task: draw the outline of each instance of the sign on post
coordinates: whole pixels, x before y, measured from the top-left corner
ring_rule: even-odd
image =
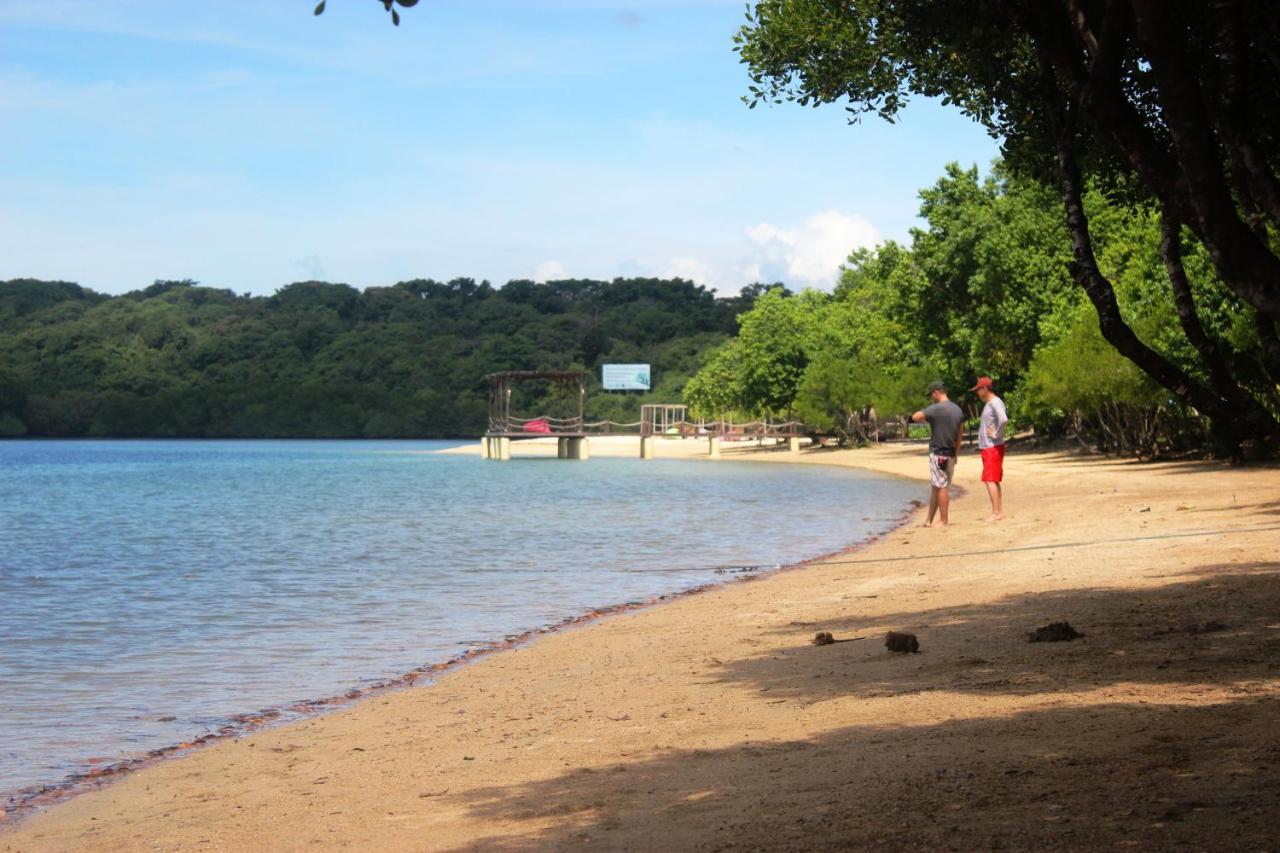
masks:
[[[646,391],[651,389],[650,364],[604,364],[602,368],[602,384],[605,390],[633,390]]]

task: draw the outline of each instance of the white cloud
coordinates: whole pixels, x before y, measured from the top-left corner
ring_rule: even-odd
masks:
[[[668,260],[657,275],[662,278],[681,278],[716,289],[725,284],[726,279],[721,270],[714,265],[696,258],[688,257],[676,257]]]
[[[554,260],[548,260],[540,263],[536,268],[533,275],[533,280],[539,282],[544,282],[556,280],[562,280],[568,278],[568,274],[565,267],[561,262]]]
[[[746,229],[746,236],[753,245],[756,258],[743,266],[768,279],[779,279],[799,285],[826,287],[833,285],[839,268],[853,250],[876,245],[881,239],[878,230],[861,215],[850,215],[831,209],[810,216],[797,228],[784,228],[765,222]]]

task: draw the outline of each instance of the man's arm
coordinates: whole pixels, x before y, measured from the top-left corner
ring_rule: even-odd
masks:
[[[911,421],[919,423],[925,421],[925,416],[923,411],[917,411],[911,415]]]
[[[957,432],[954,445],[956,456],[958,456],[962,445],[964,430],[964,424],[962,420]]]

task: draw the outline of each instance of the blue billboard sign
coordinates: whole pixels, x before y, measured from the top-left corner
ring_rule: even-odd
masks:
[[[602,384],[605,390],[633,390],[646,391],[651,389],[650,364],[604,364],[602,368]]]

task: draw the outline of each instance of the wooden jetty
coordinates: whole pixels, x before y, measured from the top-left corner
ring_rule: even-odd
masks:
[[[686,406],[677,404],[642,404],[640,421],[624,423],[607,420],[588,422],[585,417],[586,371],[505,371],[487,375],[489,413],[487,430],[482,440],[483,459],[510,460],[513,442],[539,438],[557,438],[558,458],[584,460],[590,457],[590,436],[633,435],[640,439],[639,454],[642,459],[653,459],[658,439],[691,439],[708,441],[710,457],[719,458],[721,442],[725,440],[786,439],[791,452],[797,452],[806,430],[802,422],[791,420],[778,422],[767,420],[735,422],[728,418],[689,420]],[[523,382],[550,382],[561,386],[565,397],[576,402],[577,414],[565,416],[542,414],[526,417],[514,414],[512,400],[514,386]]]

